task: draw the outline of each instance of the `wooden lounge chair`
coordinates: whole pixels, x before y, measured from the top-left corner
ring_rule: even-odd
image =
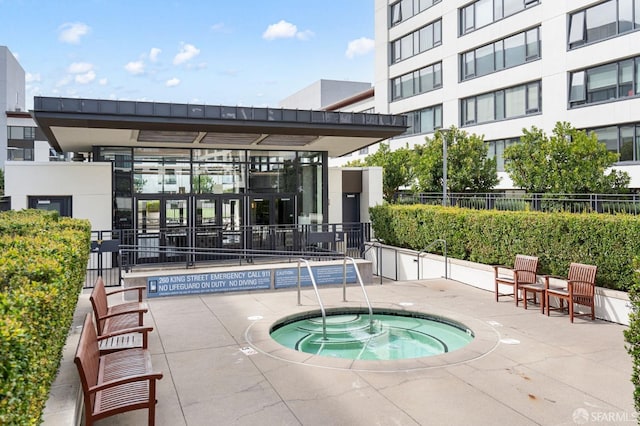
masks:
[[[147,348],[148,334],[153,328],[143,326],[143,314],[148,311],[148,306],[142,300],[142,291],[145,287],[134,287],[115,290],[107,293],[101,276],[97,278],[90,297],[97,329],[97,333],[101,338],[99,343],[102,354],[132,347]],[[127,302],[108,306],[108,296],[129,291],[138,291],[138,300],[134,302]]]
[[[163,377],[162,373],[154,371],[151,362],[151,355],[147,349],[128,349],[105,355],[100,355],[98,343],[98,338],[91,314],[87,314],[74,360],[80,376],[84,398],[84,414],[86,426],[91,426],[97,420],[117,414],[139,409],[148,409],[148,425],[153,426],[155,422],[156,390],[156,382]]]
[[[518,306],[519,298],[520,285],[536,283],[536,275],[538,264],[538,257],[518,254],[515,258],[514,267],[510,268],[502,265],[494,265],[495,281],[495,294],[496,302],[499,302],[499,297],[506,296],[513,296],[515,300],[516,306]],[[499,288],[500,284],[513,287],[513,293],[500,293]]]
[[[575,316],[590,316],[593,321],[595,318],[595,306],[594,302],[595,286],[595,281],[597,270],[597,266],[578,263],[571,263],[569,269],[566,286],[550,286],[550,278],[560,278],[562,277],[545,276],[545,302],[548,316],[551,310],[564,310],[564,301],[567,301],[570,320],[572,323]],[[589,308],[589,312],[583,313],[575,313],[574,304],[582,305]],[[560,306],[552,308],[549,302],[551,297],[558,297]]]

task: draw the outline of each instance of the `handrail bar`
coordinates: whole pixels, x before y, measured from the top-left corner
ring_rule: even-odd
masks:
[[[298,305],[301,305],[301,271],[300,266],[301,262],[304,262],[309,273],[310,278],[319,304],[322,316],[323,340],[327,340],[326,333],[326,312],[320,297],[318,289],[308,260],[300,258],[298,261]]]
[[[442,239],[437,239],[432,242],[425,248],[417,254],[417,279],[420,280],[420,257],[424,254],[428,253],[429,249],[438,244],[443,244],[444,250],[443,249],[444,255],[444,259],[445,273],[444,278],[448,280],[447,257],[447,245],[446,240]]]
[[[370,245],[365,249],[362,255],[362,259],[366,259],[366,253],[372,248],[378,247],[376,254],[376,264],[378,271],[377,270],[380,280],[380,285],[384,284],[383,283],[382,268],[382,244],[378,241],[369,241]]]
[[[350,257],[345,257],[343,265],[343,300],[346,301],[346,272],[347,260],[350,260],[353,265],[358,281],[362,289],[364,297],[368,307],[369,313],[369,324],[370,322],[369,332],[372,333],[374,332],[373,319],[373,310],[366,291],[364,285],[362,278],[354,258]]]

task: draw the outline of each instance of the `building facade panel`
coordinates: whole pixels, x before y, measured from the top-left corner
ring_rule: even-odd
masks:
[[[610,150],[620,154],[619,166],[629,171],[640,158],[640,147],[636,147],[636,123],[640,123],[640,55],[640,0],[579,0],[568,2],[545,0],[462,0],[441,2],[407,19],[391,26],[394,1],[376,0],[376,90],[376,108],[395,114],[408,114],[435,105],[442,105],[442,127],[461,126],[470,133],[483,134],[489,145],[501,165],[505,141],[512,141],[522,135],[522,129],[537,126],[549,133],[558,121],[567,121],[577,128],[594,131]],[[442,41],[440,46],[393,64],[388,55],[393,41],[400,39],[426,23],[442,19]],[[433,91],[394,99],[394,84],[399,76],[438,62],[442,63],[442,86]],[[531,82],[538,82],[538,88],[524,94],[526,105],[511,103],[514,109],[525,114],[507,114],[506,97],[516,96],[519,88],[528,86]],[[391,147],[419,143],[432,134],[433,128],[422,133],[395,137],[390,143]],[[510,189],[511,182],[500,169],[502,180],[498,188]],[[639,173],[631,173],[633,188],[640,188]],[[585,102],[571,100],[572,93],[579,93]],[[474,115],[470,120],[467,113],[472,110]],[[534,107],[527,107],[535,98]]]

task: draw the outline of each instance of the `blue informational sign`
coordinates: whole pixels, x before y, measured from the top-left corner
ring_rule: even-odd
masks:
[[[246,270],[242,271],[235,271],[211,273],[199,273],[175,275],[157,276],[147,278],[147,293],[148,297],[156,297],[176,295],[199,294],[205,293],[267,289],[271,288],[271,270]]]
[[[323,265],[321,266],[312,266],[311,268],[317,285],[330,284],[343,284],[343,265]],[[286,288],[293,287],[298,285],[298,267],[294,268],[276,269],[275,271],[274,284],[275,288]],[[356,274],[353,263],[346,266],[346,283],[356,283]],[[300,276],[301,286],[310,286],[312,285],[307,268],[303,266],[300,269]]]

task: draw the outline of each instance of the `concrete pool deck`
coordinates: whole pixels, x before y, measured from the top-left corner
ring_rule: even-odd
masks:
[[[157,425],[515,425],[632,424],[636,422],[631,378],[632,362],[624,347],[623,325],[577,318],[572,325],[567,315],[553,312],[549,318],[536,307],[525,310],[506,297],[497,304],[492,293],[450,280],[438,279],[367,285],[367,293],[374,307],[413,310],[447,316],[466,324],[478,336],[472,345],[446,355],[423,359],[382,362],[349,361],[308,355],[285,349],[264,337],[271,323],[297,312],[319,309],[313,290],[302,290],[302,306],[298,306],[296,290],[215,294],[150,299],[146,322],[156,327],[149,340],[155,368],[165,374],[158,386]],[[325,307],[361,306],[363,295],[357,286],[348,287],[347,302],[342,302],[342,287],[322,287],[320,291]],[[146,409],[101,420],[98,425],[146,425]],[[44,425],[65,425],[53,407],[48,407]],[[81,295],[76,322],[90,309],[88,294]],[[75,349],[70,342],[64,352],[72,357]],[[77,373],[71,360],[70,378]]]

